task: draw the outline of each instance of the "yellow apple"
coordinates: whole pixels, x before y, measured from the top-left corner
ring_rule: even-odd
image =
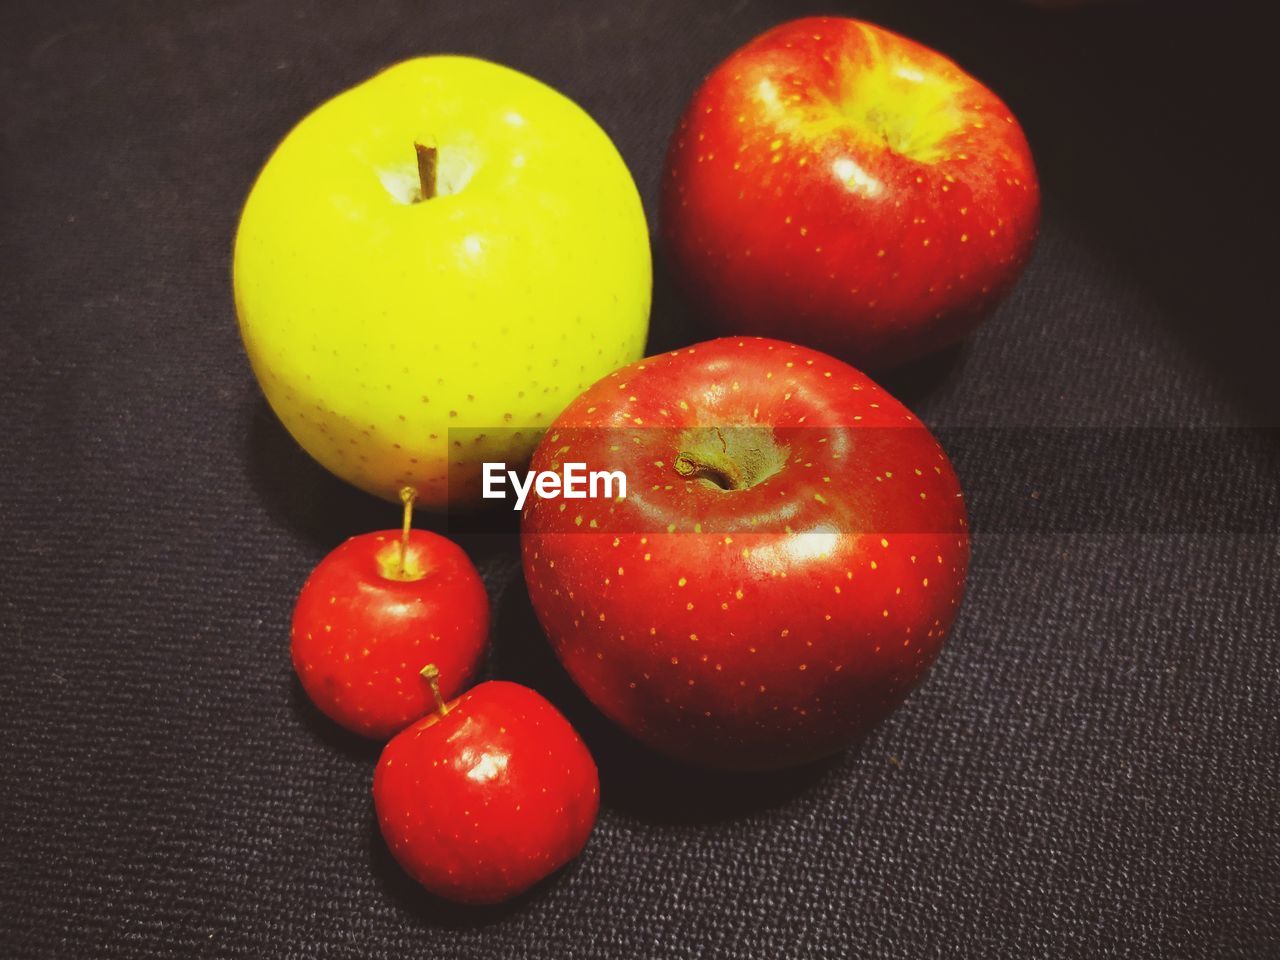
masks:
[[[245,204],[234,247],[234,288],[241,333],[254,371],[272,408],[292,435],[322,465],[359,488],[393,500],[404,485],[415,489],[419,503],[440,506],[477,497],[482,460],[521,461],[530,455],[541,433],[573,398],[597,379],[643,355],[653,280],[646,220],[634,182],[611,140],[586,112],[560,93],[517,71],[470,57],[434,56],[399,63],[317,108],[290,132],[263,168]]]

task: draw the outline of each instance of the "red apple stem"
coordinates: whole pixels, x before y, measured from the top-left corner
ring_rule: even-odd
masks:
[[[428,681],[435,701],[437,714],[442,717],[447,714],[448,709],[441,692],[438,678],[439,672],[437,667],[432,663],[428,663],[419,673]]]
[[[434,198],[437,194],[438,149],[433,146],[427,146],[415,141],[415,146],[420,187],[420,200],[428,200]]]
[[[407,554],[412,522],[413,505],[416,498],[416,491],[411,487],[405,486],[398,492],[403,506],[402,530],[399,548],[398,573],[402,579],[405,575]]]
[[[680,476],[688,480],[705,479],[724,490],[736,490],[742,486],[741,477],[719,467],[701,462],[688,452],[680,452],[674,460],[673,467]]]

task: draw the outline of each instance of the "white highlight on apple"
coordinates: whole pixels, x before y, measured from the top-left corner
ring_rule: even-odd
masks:
[[[760,80],[756,90],[757,97],[762,104],[775,114],[780,111],[782,106],[775,85],[768,78]]]
[[[513,509],[521,511],[531,491],[542,499],[625,499],[627,494],[627,479],[624,471],[588,471],[585,463],[571,462],[563,464],[562,474],[551,471],[528,471],[522,477],[518,471],[507,470],[504,462],[484,462],[482,495],[483,499],[506,499],[505,485],[509,483],[516,496]]]
[[[848,157],[841,157],[833,161],[832,168],[837,177],[844,182],[846,188],[855,193],[861,193],[869,198],[873,198],[881,194],[884,188],[883,184],[880,180],[866,172],[856,161]]]
[[[470,768],[466,774],[469,779],[478,783],[487,783],[497,778],[506,772],[508,758],[507,754],[483,752],[477,758],[472,751],[467,750],[461,758],[464,765],[470,763]]]

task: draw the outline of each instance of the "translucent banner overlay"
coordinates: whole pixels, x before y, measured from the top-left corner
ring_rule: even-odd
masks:
[[[545,436],[532,464],[527,459],[532,437],[505,427],[449,430],[449,486],[463,502],[450,508],[445,522],[453,532],[509,531],[524,488],[523,512],[553,509],[566,519],[542,518],[541,527],[565,533],[782,533],[816,529],[845,533],[952,533],[960,529],[949,465],[923,428],[887,426],[840,428],[733,425],[694,428],[635,425],[628,427],[558,429]],[[942,428],[932,432],[958,478],[968,530],[975,533],[1165,533],[1280,534],[1280,428],[1030,428]],[[502,496],[481,500],[487,462],[490,492]],[[620,497],[618,474],[626,477],[626,497]],[[559,479],[528,477],[531,468]]]

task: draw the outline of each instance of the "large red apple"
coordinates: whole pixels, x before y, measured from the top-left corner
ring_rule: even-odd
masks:
[[[545,436],[533,459],[535,471],[560,471],[569,461],[626,473],[626,497],[576,500],[530,498],[523,516],[523,563],[533,605],[553,647],[574,680],[605,714],[658,750],[694,763],[740,769],[781,767],[831,754],[859,736],[901,702],[939,652],[962,597],[968,554],[965,511],[956,475],[934,437],[910,412],[859,371],[820,352],[774,340],[730,337],[643,360],[598,382],[569,406]]]
[[[1011,286],[1030,254],[1040,216],[1036,171],[1022,129],[1001,99],[947,58],[907,38],[857,20],[810,17],[777,26],[741,48],[711,73],[690,102],[670,145],[662,199],[662,232],[677,277],[711,320],[727,333],[779,335],[821,348],[872,370],[896,365],[944,347],[968,333]]]

